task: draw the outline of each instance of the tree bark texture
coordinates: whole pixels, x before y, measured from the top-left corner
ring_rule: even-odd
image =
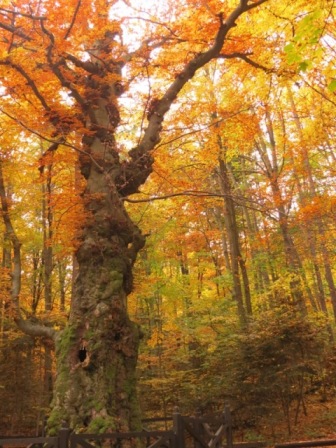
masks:
[[[103,432],[109,430],[127,430],[137,427],[139,420],[139,412],[137,407],[135,373],[139,340],[139,328],[128,318],[126,298],[131,291],[133,283],[132,268],[139,250],[144,246],[145,240],[137,226],[131,220],[126,210],[117,185],[120,180],[122,169],[115,146],[114,131],[119,121],[119,114],[115,86],[103,83],[104,70],[101,66],[101,80],[88,86],[86,100],[90,107],[87,119],[92,136],[83,138],[83,146],[86,154],[80,158],[80,169],[87,182],[83,197],[88,218],[81,235],[81,243],[76,255],[78,266],[78,273],[74,287],[69,324],[57,340],[58,367],[52,413],[49,420],[50,430],[59,427],[61,420],[66,420],[70,427],[86,429],[95,432]],[[133,192],[132,179],[121,186]],[[100,93],[96,100],[91,92],[98,89]]]

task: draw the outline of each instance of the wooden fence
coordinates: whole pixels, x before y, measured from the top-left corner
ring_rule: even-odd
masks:
[[[152,422],[165,421],[167,427],[169,423],[172,429],[160,430],[145,430],[134,432],[115,432],[100,434],[78,434],[66,427],[60,429],[58,436],[54,437],[38,437],[2,438],[0,435],[0,447],[4,448],[15,447],[20,448],[24,447],[35,448],[96,448],[104,445],[115,448],[128,448],[132,446],[140,446],[137,442],[141,442],[141,447],[148,448],[218,448],[222,447],[231,448],[244,448],[233,444],[232,432],[231,415],[227,405],[224,411],[219,417],[206,417],[198,415],[191,417],[182,416],[176,408],[171,419],[150,419],[144,422]],[[245,448],[258,448],[261,444],[254,444]]]
[[[154,419],[146,419],[143,423],[165,423],[166,428],[170,425],[171,429],[159,430],[145,430],[134,432],[114,432],[102,434],[78,434],[66,427],[61,428],[57,436],[53,437],[4,437],[0,437],[0,448],[94,448],[106,446],[110,448],[126,448],[142,446],[140,448],[263,448],[267,445],[261,442],[233,443],[231,413],[226,405],[224,412],[219,417],[210,417],[198,415],[191,417],[182,416],[176,408],[172,418]],[[283,443],[274,445],[274,448],[312,448],[336,446],[336,439],[322,439],[318,440]]]

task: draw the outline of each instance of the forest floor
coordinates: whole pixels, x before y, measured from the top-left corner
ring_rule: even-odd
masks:
[[[321,402],[320,398],[310,396],[305,403],[306,411],[306,415],[301,409],[295,424],[295,412],[290,417],[290,426],[283,416],[269,416],[264,418],[257,430],[251,429],[234,432],[234,442],[243,441],[265,441],[269,447],[277,443],[323,439],[336,439],[336,397],[325,402]]]

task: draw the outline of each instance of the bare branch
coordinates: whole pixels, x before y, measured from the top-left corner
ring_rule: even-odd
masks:
[[[275,69],[266,67],[256,62],[249,58],[249,56],[253,53],[242,53],[236,52],[238,53],[224,54],[220,54],[217,59],[234,59],[236,58],[241,59],[250,65],[258,69],[260,69],[267,73],[275,73],[276,71]]]
[[[148,198],[144,199],[134,199],[126,198],[128,197],[123,198],[123,201],[131,203],[138,203],[151,202],[159,200],[165,200],[173,197],[186,196],[207,197],[216,197],[223,198],[222,194],[204,191],[190,190],[186,190],[186,191],[174,193],[169,194],[160,196],[152,196]]]
[[[242,113],[250,111],[251,109],[252,108],[248,107],[247,108],[239,110],[234,113],[224,117],[212,122],[207,125],[202,127],[203,128],[194,129],[188,132],[184,132],[184,133],[176,137],[166,141],[157,145],[155,149],[158,149],[164,146],[170,145],[172,143],[176,141],[186,137],[190,135],[193,135],[211,128],[211,127],[215,127],[219,124],[229,120],[238,115]]]
[[[75,10],[73,15],[72,20],[68,29],[65,34],[64,39],[66,40],[69,36],[76,20],[76,19],[79,9],[81,5],[81,0],[78,0]]]
[[[258,207],[259,202],[250,198],[244,197],[241,195],[238,197],[234,195],[228,195],[207,191],[189,190],[185,190],[185,191],[173,193],[165,195],[159,196],[151,196],[147,198],[141,199],[131,199],[126,197],[122,199],[124,202],[135,203],[147,203],[156,201],[169,199],[175,197],[187,196],[192,197],[196,197],[200,198],[202,197],[206,198],[213,197],[222,199],[226,197],[230,197],[236,204],[238,207],[243,205],[247,208],[257,211],[268,213],[271,209],[269,210]],[[251,204],[256,204],[255,206]]]
[[[13,15],[14,16],[16,15],[29,18],[33,20],[38,20],[38,21],[42,20],[46,20],[46,17],[42,16],[35,16],[32,14],[31,14],[24,13],[20,11],[15,11],[4,8],[0,8],[0,11],[2,11]]]
[[[301,78],[304,83],[318,94],[324,98],[327,101],[336,106],[336,102],[334,101],[330,98],[322,91],[320,90],[310,83],[301,75]]]
[[[25,33],[19,29],[11,25],[0,23],[0,28],[2,28],[9,32],[22,38],[29,41],[30,41],[34,40]]]
[[[259,0],[255,2],[250,4],[250,5],[247,4],[247,6],[245,8],[246,11],[253,9],[268,1],[269,0]],[[246,3],[248,3],[249,0],[247,0]]]
[[[150,18],[147,18],[139,16],[127,16],[123,17],[123,20],[133,20],[142,21],[154,24],[155,25],[157,25],[167,29],[172,35],[175,35],[174,31],[166,24],[161,22],[156,21]]]

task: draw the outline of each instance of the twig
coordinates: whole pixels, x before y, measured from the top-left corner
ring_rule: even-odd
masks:
[[[72,19],[71,23],[66,33],[65,34],[64,39],[65,41],[68,37],[74,25],[79,9],[81,5],[81,0],[78,0],[74,13]]]

